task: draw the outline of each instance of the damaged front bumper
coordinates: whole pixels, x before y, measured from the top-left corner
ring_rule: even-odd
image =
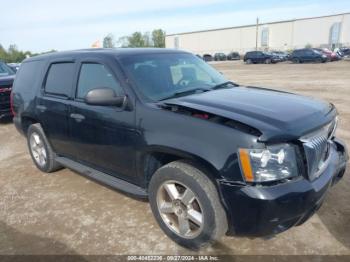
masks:
[[[229,228],[228,235],[239,235],[257,237],[273,235],[284,231],[293,226],[300,225],[313,215],[317,211],[321,205],[329,188],[341,179],[345,172],[347,162],[349,158],[345,144],[336,138],[331,145],[330,158],[327,166],[316,180],[311,181],[301,176],[295,180],[271,186],[262,186],[238,185],[232,184],[226,181],[219,181],[220,192],[228,215],[229,223]]]

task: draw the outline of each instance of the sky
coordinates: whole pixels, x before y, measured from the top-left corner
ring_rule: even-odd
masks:
[[[39,0],[0,0],[0,44],[6,48],[11,44],[16,44],[20,50],[28,50],[34,52],[41,52],[53,49],[60,51],[91,47],[94,42],[98,40],[102,41],[103,37],[110,33],[114,35],[115,39],[139,31],[146,32],[158,28],[165,30],[167,34],[235,26],[253,24],[258,16],[262,23],[299,18],[350,12],[350,0],[344,0],[239,0],[143,0],[61,0],[57,1]]]

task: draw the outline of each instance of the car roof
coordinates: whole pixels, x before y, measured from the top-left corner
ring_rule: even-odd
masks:
[[[82,57],[87,56],[93,54],[103,56],[127,56],[131,55],[152,54],[173,54],[178,53],[189,54],[191,53],[175,49],[155,48],[91,48],[89,49],[82,49],[78,50],[66,51],[55,52],[44,54],[26,59],[24,62],[39,60],[53,59],[70,56],[77,57]]]

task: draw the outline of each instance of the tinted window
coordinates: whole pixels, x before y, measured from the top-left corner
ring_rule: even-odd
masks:
[[[51,65],[47,76],[45,88],[45,92],[51,94],[59,95],[69,97],[71,92],[72,85],[74,73],[74,69],[75,65],[74,63],[56,63]]]
[[[116,80],[111,73],[105,66],[101,64],[91,63],[86,63],[82,65],[79,78],[77,93],[77,98],[83,99],[90,90],[97,88],[110,88],[114,90],[118,94],[122,94],[122,89],[120,85]]]
[[[0,62],[0,76],[4,76],[13,75],[14,73],[14,71],[8,66],[4,63],[2,62]]]
[[[14,90],[22,92],[31,92],[35,86],[43,84],[42,83],[42,79],[41,74],[43,69],[44,63],[41,61],[32,61],[30,62],[26,62],[21,65],[19,70],[16,76],[14,86]]]

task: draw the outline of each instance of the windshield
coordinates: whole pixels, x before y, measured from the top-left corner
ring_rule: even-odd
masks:
[[[14,71],[8,66],[4,63],[2,62],[0,62],[0,77],[3,76],[5,76],[14,75]]]
[[[154,101],[159,101],[174,96],[180,92],[185,94],[187,91],[203,89],[204,90],[210,89],[227,82],[224,76],[218,72],[212,67],[205,62],[194,55],[182,53],[170,53],[168,54],[150,54],[130,56],[122,58],[121,61],[128,74],[136,84],[136,88],[147,98]]]

